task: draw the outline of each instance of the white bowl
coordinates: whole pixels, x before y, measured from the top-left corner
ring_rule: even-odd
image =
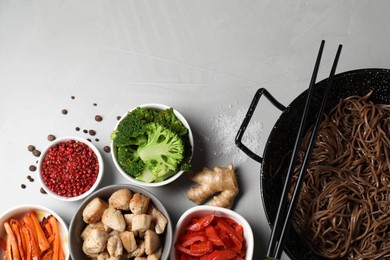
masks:
[[[48,194],[57,199],[64,201],[75,201],[83,199],[93,192],[97,188],[101,181],[103,176],[103,170],[104,166],[102,157],[100,153],[96,147],[92,143],[85,139],[79,137],[73,136],[65,136],[67,137],[62,137],[55,140],[50,143],[42,152],[40,158],[38,162],[38,178],[42,187]],[[81,142],[87,145],[95,154],[97,158],[99,165],[99,169],[98,174],[96,180],[89,190],[77,196],[70,197],[62,196],[53,191],[49,188],[45,182],[42,177],[42,164],[45,159],[46,154],[50,148],[59,144],[63,142],[70,141],[68,140],[73,140],[77,142]]]
[[[112,140],[110,144],[111,148],[111,153],[114,164],[123,177],[132,183],[142,186],[149,187],[157,187],[165,185],[170,183],[174,181],[180,177],[185,171],[180,171],[176,173],[172,176],[162,181],[158,182],[153,182],[149,183],[138,180],[131,176],[122,169],[117,160],[116,155],[116,148]],[[194,149],[193,135],[190,127],[188,123],[182,114],[180,114],[177,110],[173,109],[176,116],[183,124],[188,130],[189,135],[188,135],[191,146],[191,157]],[[135,109],[139,107],[144,108],[151,109],[159,111],[160,110],[165,110],[171,107],[163,104],[149,103],[151,104],[146,104],[140,105],[136,107],[129,111],[130,112]],[[116,129],[120,123],[126,116],[129,112],[126,112],[117,123],[114,129]]]
[[[228,217],[235,221],[243,227],[243,230],[246,247],[246,251],[245,260],[252,260],[254,247],[254,239],[253,232],[251,227],[244,217],[237,213],[232,210],[220,207],[205,205],[199,205],[201,206],[196,206],[189,209],[182,214],[177,223],[174,231],[172,247],[170,259],[173,260],[179,260],[178,252],[175,248],[175,243],[176,245],[178,239],[183,233],[190,222],[192,218],[196,217],[198,218],[210,214],[215,214],[215,216],[224,217]]]
[[[67,224],[64,221],[58,214],[51,210],[45,207],[39,205],[31,204],[27,204],[18,206],[17,206],[6,211],[1,214],[0,219],[0,238],[5,239],[6,234],[3,223],[11,219],[11,218],[20,219],[26,214],[30,212],[30,211],[34,211],[39,221],[41,221],[43,217],[48,217],[46,216],[52,215],[58,220],[59,224],[60,233],[62,241],[62,245],[65,255],[65,259],[70,259],[69,246],[69,236]],[[3,259],[4,255],[3,250],[0,250],[0,259]]]

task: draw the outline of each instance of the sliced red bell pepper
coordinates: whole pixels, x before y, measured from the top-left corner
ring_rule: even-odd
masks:
[[[182,253],[186,254],[186,255],[198,257],[205,255],[202,253],[198,253],[190,252],[192,251],[188,248],[186,248],[179,244],[177,244],[176,243],[175,248],[178,250]]]
[[[239,224],[234,220],[228,217],[220,217],[231,226],[234,227]]]
[[[225,246],[224,242],[221,239],[218,235],[217,231],[214,226],[213,226],[210,225],[205,228],[205,233],[209,240],[216,246]]]
[[[214,214],[209,214],[200,218],[195,222],[188,226],[186,229],[190,231],[198,231],[202,230],[212,222],[215,216]]]
[[[236,230],[232,227],[222,219],[220,219],[217,223],[217,225],[219,228],[227,233],[233,242],[235,246],[235,251],[238,253],[240,253],[242,248],[242,245],[243,237],[235,231]]]
[[[213,245],[211,241],[206,240],[206,241],[199,242],[191,245],[190,247],[190,251],[192,255],[204,255],[209,253],[213,251],[214,249]]]
[[[234,228],[238,235],[239,234],[243,239],[243,227],[240,225],[236,225]]]
[[[199,257],[188,256],[187,254],[183,254],[180,256],[180,260],[199,260]]]
[[[207,260],[226,260],[235,259],[236,256],[237,258],[237,254],[235,251],[227,249],[228,250],[216,250],[211,253],[207,256]]]
[[[182,241],[182,246],[184,247],[188,247],[193,244],[197,242],[202,242],[208,240],[208,238],[205,234],[204,232],[195,232],[191,233],[188,233],[183,236]]]

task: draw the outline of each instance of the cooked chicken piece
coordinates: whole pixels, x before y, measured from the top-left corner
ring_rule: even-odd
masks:
[[[125,214],[123,215],[125,220],[126,226],[126,230],[127,230],[131,231],[132,219],[134,215],[135,214]]]
[[[123,259],[122,256],[113,257],[108,254],[107,252],[102,252],[104,253],[99,254],[96,259],[97,260],[119,260]]]
[[[116,234],[109,237],[107,243],[107,250],[110,256],[113,257],[121,256],[123,253],[123,246],[120,238],[119,235]]]
[[[150,255],[156,252],[159,248],[161,244],[160,241],[159,235],[155,232],[152,230],[147,230],[145,233],[144,242],[145,240],[145,253],[148,255]]]
[[[112,194],[108,200],[110,206],[111,206],[117,209],[128,211],[131,198],[132,198],[132,192],[128,189],[124,188],[116,191]]]
[[[147,256],[147,260],[159,260],[161,258],[162,254],[162,247],[159,247],[159,248],[156,252],[152,254]]]
[[[132,231],[137,231],[144,232],[148,229],[149,229],[152,219],[152,216],[150,215],[144,214],[140,214],[138,215],[134,215],[133,219],[132,217],[132,222],[131,227],[132,225]]]
[[[91,230],[85,238],[83,242],[82,249],[84,253],[90,256],[94,257],[105,250],[107,241],[109,236],[107,232],[102,230],[95,229],[91,229]]]
[[[111,229],[105,225],[100,221],[99,222],[91,224],[89,224],[85,227],[80,236],[81,236],[82,239],[85,240],[85,238],[92,229],[97,229],[102,231],[111,232]]]
[[[108,203],[100,198],[96,197],[89,202],[84,209],[82,214],[83,216],[83,220],[87,223],[95,223],[101,220],[102,215],[104,211],[108,208]]]
[[[158,234],[163,234],[168,223],[168,221],[167,219],[162,212],[159,211],[155,206],[151,204],[148,209],[146,213],[152,216],[152,222],[154,223],[155,227],[155,232]]]
[[[137,249],[137,242],[136,242],[134,233],[130,231],[123,231],[125,232],[121,232],[119,235],[120,238],[123,246],[128,253],[130,253]]]
[[[107,252],[103,252],[101,253],[97,256],[96,260],[105,260],[109,258],[110,257],[108,253]]]
[[[147,258],[145,257],[135,257],[134,260],[147,260]]]
[[[129,253],[127,257],[130,258],[135,257],[139,257],[144,255],[145,251],[145,242],[142,240],[137,242],[137,249],[130,253]]]
[[[150,198],[144,195],[139,193],[135,193],[130,201],[130,210],[135,214],[145,214],[149,206],[150,200]]]
[[[121,211],[111,207],[108,207],[103,213],[102,218],[102,222],[107,226],[113,229],[114,230],[120,231],[124,231],[126,227],[126,224],[123,216],[121,212]]]

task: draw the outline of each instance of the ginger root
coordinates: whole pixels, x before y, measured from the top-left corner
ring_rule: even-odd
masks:
[[[195,173],[191,173],[189,176],[190,180],[200,185],[198,185],[190,188],[187,193],[187,198],[197,204],[201,204],[207,200],[210,197],[217,193],[220,193],[214,196],[207,205],[217,206],[227,208],[231,208],[238,193],[239,192],[236,175],[235,174],[233,165],[229,164],[226,168],[216,167],[212,170],[207,168],[203,168],[203,170],[199,172]]]

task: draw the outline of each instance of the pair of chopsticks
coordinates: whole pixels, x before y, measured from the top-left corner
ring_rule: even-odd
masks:
[[[335,73],[342,47],[342,45],[339,45],[330,74],[324,94],[322,98],[320,109],[317,113],[315,124],[312,131],[308,145],[305,152],[305,156],[299,173],[296,186],[289,204],[287,198],[290,189],[292,176],[293,176],[298,153],[301,147],[301,143],[303,138],[309,109],[318,72],[321,58],[325,43],[324,39],[321,43],[311,80],[309,87],[305,105],[298,132],[288,170],[286,179],[278,208],[277,213],[271,234],[267,252],[267,257],[264,259],[280,259],[283,249],[285,238],[289,228],[301,190],[308,164],[310,160],[312,150],[314,146],[318,128],[320,124],[321,120]]]

